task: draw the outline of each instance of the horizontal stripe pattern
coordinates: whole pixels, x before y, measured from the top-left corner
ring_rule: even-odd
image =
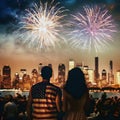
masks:
[[[32,103],[33,109],[33,119],[36,120],[57,120],[57,109],[55,101],[57,94],[61,95],[61,91],[60,88],[57,87],[49,83],[42,82],[40,83],[39,83],[33,86],[32,88],[32,92],[33,104]]]

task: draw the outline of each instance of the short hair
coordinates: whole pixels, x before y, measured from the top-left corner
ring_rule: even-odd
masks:
[[[48,66],[43,66],[45,67],[42,67],[41,71],[41,75],[43,79],[49,80],[52,76],[52,68]]]

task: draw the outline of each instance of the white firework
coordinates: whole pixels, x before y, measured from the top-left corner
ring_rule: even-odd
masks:
[[[34,48],[38,50],[44,49],[48,49],[54,47],[56,46],[54,45],[59,45],[59,42],[65,40],[62,36],[62,34],[64,30],[64,20],[65,14],[64,14],[67,10],[63,7],[59,7],[59,3],[53,3],[56,1],[52,1],[52,2],[48,4],[47,2],[43,4],[44,3],[40,2],[40,5],[34,4],[35,5],[31,8],[26,10],[26,12],[24,16],[22,16],[21,20],[19,23],[20,28],[19,29],[17,32],[19,33],[19,38],[23,40],[21,41],[30,47],[30,48]]]

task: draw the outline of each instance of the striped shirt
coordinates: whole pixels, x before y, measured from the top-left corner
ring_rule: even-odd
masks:
[[[33,113],[32,111],[33,120],[57,120],[57,111],[58,113],[55,100],[57,95],[61,95],[60,96],[62,95],[60,88],[59,88],[56,86],[48,82],[40,82],[33,86],[32,87],[31,91],[33,102],[32,107],[33,105]]]

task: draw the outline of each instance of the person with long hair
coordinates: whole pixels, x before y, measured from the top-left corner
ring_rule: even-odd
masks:
[[[87,120],[87,118],[85,114],[85,113],[87,106],[88,102],[89,94],[85,79],[84,74],[80,68],[76,67],[74,68],[68,72],[68,77],[65,85],[63,89],[63,110],[65,113],[63,120]]]

